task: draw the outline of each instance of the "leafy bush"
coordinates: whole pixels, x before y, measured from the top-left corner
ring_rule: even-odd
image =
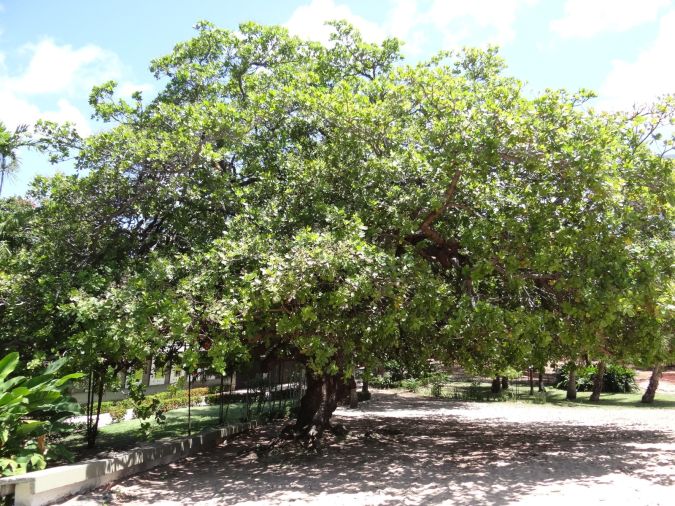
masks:
[[[411,392],[417,392],[421,386],[421,382],[419,380],[415,379],[405,379],[400,382],[401,388],[402,388],[407,390]]]
[[[628,393],[639,390],[639,388],[635,380],[636,374],[634,370],[620,365],[609,365],[606,369],[604,376],[603,391],[610,392]]]
[[[111,401],[103,401],[101,404],[101,413],[110,413],[112,417],[113,411],[124,409],[125,410],[133,408],[132,403],[130,399],[121,399],[123,400]]]
[[[634,370],[620,365],[612,364],[607,364],[603,379],[603,392],[610,393],[627,393],[635,391],[638,389],[635,379],[636,375]],[[577,390],[581,392],[586,391],[592,391],[594,377],[597,372],[597,367],[594,365],[576,368],[576,376]],[[569,363],[559,369],[556,374],[556,388],[564,390],[567,388],[567,383],[569,375]]]
[[[511,390],[501,390],[497,395],[493,394],[495,400],[504,401],[506,401],[517,400],[517,396],[515,392]]]
[[[55,437],[73,430],[73,427],[64,423],[66,419],[80,413],[80,407],[74,400],[64,394],[64,389],[68,381],[82,377],[79,372],[60,377],[56,375],[64,363],[63,359],[49,365],[41,374],[30,378],[19,376],[7,379],[19,364],[19,354],[14,352],[5,356],[0,362],[0,469],[4,477],[46,468],[48,460],[71,459],[72,455],[63,447],[50,441]]]
[[[144,393],[144,397],[143,402],[150,406],[157,400],[154,410],[164,412],[189,406],[188,405],[188,394],[187,390],[169,390],[149,395]],[[124,419],[127,409],[134,409],[138,406],[134,403],[133,397],[115,401],[106,401],[102,403],[101,412],[110,414],[114,422],[118,422]],[[218,404],[215,402],[211,402],[212,395],[209,396],[207,387],[192,388],[191,395],[192,405],[200,403],[204,400],[208,403]]]
[[[111,416],[113,424],[122,421],[125,417],[128,409],[125,404],[121,404],[116,404],[111,406],[106,410]],[[103,413],[103,408],[102,411]]]
[[[437,382],[435,382],[431,384],[431,395],[434,397],[438,398],[442,396],[442,393],[443,383]]]
[[[442,372],[437,371],[435,372],[428,372],[419,379],[422,386],[432,386],[435,384],[445,384],[451,382],[450,378],[447,374]]]
[[[372,377],[369,383],[370,387],[384,389],[396,388],[400,386],[400,380],[394,380],[389,372],[385,372],[384,374]]]

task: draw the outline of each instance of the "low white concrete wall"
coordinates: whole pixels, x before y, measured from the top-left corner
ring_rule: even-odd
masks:
[[[67,466],[60,466],[15,477],[0,478],[0,494],[7,495],[14,493],[14,504],[18,506],[33,506],[49,504],[71,495],[93,489],[107,483],[160,465],[164,465],[187,456],[197,451],[211,449],[221,443],[227,436],[243,432],[257,426],[256,422],[245,423],[212,429],[188,438],[158,441],[148,445],[125,452],[114,458],[87,461]]]

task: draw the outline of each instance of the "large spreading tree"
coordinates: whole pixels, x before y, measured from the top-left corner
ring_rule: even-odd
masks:
[[[665,156],[673,144],[658,133],[673,117],[673,98],[629,113],[602,113],[589,106],[592,93],[551,90],[529,97],[520,81],[508,75],[495,49],[447,53],[415,65],[403,64],[398,40],[367,44],[352,27],[339,21],[327,46],[293,38],[283,28],[243,24],[237,33],[200,22],[196,36],[152,63],[151,70],[165,87],[151,100],[136,94],[131,101],[116,99],[114,82],[94,88],[90,100],[95,116],[111,126],[84,140],[70,129],[43,122],[41,145],[51,145],[53,158],[73,156],[80,176],[47,178],[35,183],[32,246],[8,268],[20,282],[0,285],[3,343],[37,334],[46,348],[97,365],[101,383],[107,371],[134,366],[150,355],[186,348],[184,363],[196,362],[198,349],[206,347],[218,370],[235,358],[293,358],[306,366],[308,386],[295,426],[301,434],[324,430],[355,366],[376,367],[389,353],[454,362],[484,374],[554,360],[623,358],[633,360],[672,356],[673,160]],[[41,318],[22,317],[22,304]]]

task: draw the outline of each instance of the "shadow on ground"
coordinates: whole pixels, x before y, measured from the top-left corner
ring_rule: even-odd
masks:
[[[310,455],[287,449],[269,452],[253,451],[270,442],[280,426],[268,426],[256,432],[244,435],[215,450],[129,478],[111,489],[87,497],[109,504],[150,504],[165,501],[169,504],[257,504],[318,503],[324,498],[326,504],[437,504],[445,501],[455,505],[504,504],[520,501],[542,487],[572,484],[591,489],[609,476],[638,480],[649,486],[669,487],[675,485],[675,434],[650,428],[591,425],[582,426],[553,421],[531,423],[513,422],[497,418],[470,420],[454,417],[453,410],[472,405],[389,394],[381,397],[366,408],[367,416],[351,416],[340,419],[351,431],[344,438],[331,440],[318,455]]]

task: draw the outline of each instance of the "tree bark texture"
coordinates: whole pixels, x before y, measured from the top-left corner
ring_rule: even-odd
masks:
[[[577,396],[576,383],[576,367],[571,367],[568,374],[567,391],[566,400],[576,400]]]
[[[658,386],[663,373],[663,365],[658,364],[653,368],[652,372],[647,389],[643,395],[641,401],[643,403],[653,403]]]
[[[306,371],[307,381],[307,389],[301,400],[298,415],[295,426],[295,432],[301,436],[310,438],[311,443],[321,437],[324,430],[330,428],[330,419],[339,402],[349,397],[350,387],[344,380],[341,374],[330,375],[324,374],[317,374],[308,367]]]
[[[604,361],[598,361],[596,368],[597,369],[593,379],[593,388],[592,393],[590,397],[590,401],[594,402],[598,402],[600,400],[600,396],[603,389],[603,383],[606,366]]]
[[[504,376],[502,376],[501,379],[501,386],[502,390],[506,390],[509,389],[509,381],[508,377]]]
[[[538,374],[538,391],[540,392],[544,392],[544,382],[543,377],[544,371],[543,369],[539,369]]]
[[[363,400],[368,400],[371,398],[371,394],[369,390],[369,384],[368,380],[364,379],[362,385],[361,393],[362,395],[361,396]]]

